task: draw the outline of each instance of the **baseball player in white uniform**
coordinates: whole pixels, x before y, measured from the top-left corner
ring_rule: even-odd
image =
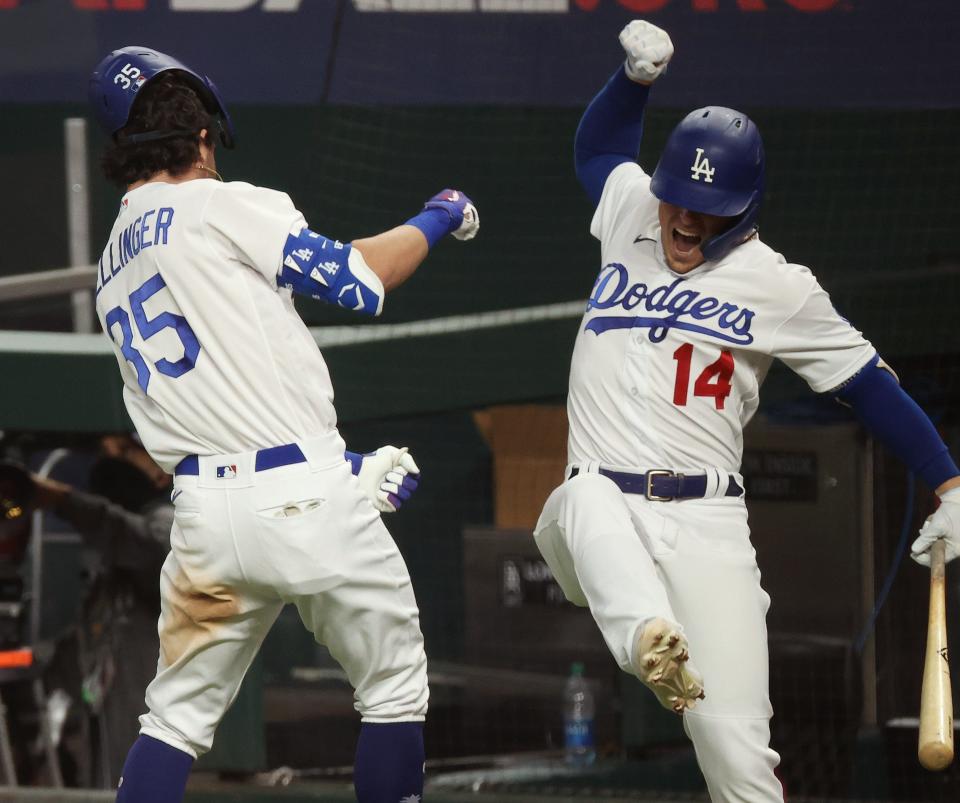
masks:
[[[156,677],[147,689],[140,734],[125,763],[116,800],[148,803],[181,801],[192,760],[210,748],[215,730],[267,632],[286,602],[296,605],[304,623],[341,664],[355,689],[355,706],[362,718],[353,779],[361,803],[411,803],[423,794],[423,728],[428,696],[425,656],[416,603],[406,567],[378,512],[395,510],[416,486],[417,467],[406,451],[387,446],[368,456],[349,453],[337,429],[330,376],[316,344],[295,310],[291,293],[301,293],[369,315],[380,314],[385,293],[411,276],[436,241],[449,233],[462,240],[474,237],[480,222],[469,197],[446,189],[405,225],[347,244],[313,231],[285,193],[237,182],[223,183],[215,167],[215,141],[232,148],[235,136],[225,105],[212,82],[170,56],[143,47],[127,47],[105,56],[90,79],[90,98],[95,114],[113,140],[102,158],[106,177],[127,189],[100,263],[95,303],[104,331],[113,342],[123,380],[125,405],[152,459],[174,476],[175,522],[161,580],[160,654]]]
[[[743,429],[757,409],[759,388],[774,357],[781,359],[818,393],[829,393],[851,406],[874,434],[891,448],[940,495],[940,507],[926,522],[912,550],[922,563],[933,540],[946,537],[949,558],[960,550],[960,472],[928,418],[906,394],[868,341],[835,310],[809,269],[788,262],[758,238],[756,223],[764,186],[764,152],[757,127],[744,113],[713,106],[693,111],[673,130],[652,176],[636,163],[649,88],[674,54],[669,35],[646,21],[633,21],[619,35],[627,59],[591,103],[580,122],[575,143],[576,174],[596,207],[590,232],[601,241],[601,265],[574,348],[568,398],[569,433],[567,479],[548,498],[534,532],[539,548],[570,601],[589,607],[618,665],[647,684],[662,704],[682,715],[713,801],[752,803],[784,800],[774,770],[780,758],[769,746],[768,656],[765,617],[768,606],[750,540],[740,467]]]

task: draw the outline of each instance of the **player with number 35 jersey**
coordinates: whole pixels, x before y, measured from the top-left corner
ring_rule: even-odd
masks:
[[[368,455],[347,452],[337,429],[331,381],[324,359],[293,305],[295,292],[372,317],[381,312],[386,292],[405,281],[444,235],[470,240],[480,225],[471,200],[457,190],[443,190],[406,224],[347,244],[311,229],[286,193],[221,179],[216,167],[216,146],[233,147],[236,134],[215,84],[168,55],[140,46],[112,51],[97,67],[90,81],[90,104],[111,140],[102,162],[106,176],[126,190],[99,265],[95,304],[104,331],[112,341],[122,377],[124,402],[147,451],[174,479],[175,521],[161,579],[160,654],[156,677],[148,688],[140,735],[128,754],[116,799],[125,803],[174,803],[181,800],[193,760],[210,749],[215,730],[282,606],[295,604],[305,625],[342,666],[355,690],[355,706],[362,718],[353,781],[360,803],[421,799],[423,783],[423,726],[429,694],[418,610],[405,563],[378,514],[395,511],[417,486],[418,467],[406,450],[387,445]]]
[[[758,128],[743,112],[709,106],[690,113],[673,129],[652,175],[636,164],[649,86],[666,68],[674,49],[668,34],[651,23],[632,21],[619,36],[627,58],[583,114],[574,143],[577,175],[595,207],[590,231],[600,242],[600,267],[574,347],[568,397],[569,438],[566,480],[548,498],[534,532],[537,544],[570,602],[589,607],[620,668],[641,678],[664,706],[682,715],[714,803],[780,803],[784,795],[774,772],[780,758],[770,747],[766,614],[770,600],[762,588],[750,537],[740,468],[743,430],[758,407],[759,389],[774,358],[781,360],[819,393],[828,393],[852,407],[865,424],[940,496],[941,506],[927,521],[912,549],[922,563],[933,540],[946,537],[949,557],[960,551],[960,472],[928,418],[906,394],[868,341],[838,313],[808,268],[790,263],[758,238],[757,221],[764,190],[765,156]]]
[[[276,286],[283,259],[299,260],[296,250],[284,256],[285,243],[292,232],[306,228],[306,222],[286,194],[240,182],[223,183],[207,178],[175,184],[149,182],[126,194],[99,265],[96,308],[105,332],[109,332],[119,353],[126,406],[140,436],[161,465],[171,473],[184,455],[242,452],[266,444],[289,443],[311,433],[331,431],[336,424],[331,381],[320,351],[294,311],[292,293]],[[345,244],[318,237],[317,249],[346,249]],[[369,286],[378,284],[374,275],[358,260]],[[301,255],[309,255],[308,245],[298,243]]]

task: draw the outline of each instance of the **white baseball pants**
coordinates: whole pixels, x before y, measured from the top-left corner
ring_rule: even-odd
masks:
[[[690,499],[672,502],[655,502],[638,495],[622,493],[612,480],[595,473],[582,473],[558,487],[547,500],[534,532],[539,549],[570,602],[590,609],[613,656],[622,670],[635,674],[630,660],[638,629],[651,617],[661,617],[680,624],[689,642],[691,662],[703,675],[706,698],[684,714],[684,729],[691,739],[713,803],[783,803],[782,787],[773,772],[780,758],[769,746],[769,720],[772,714],[769,698],[766,616],[770,599],[760,586],[760,576],[750,539],[745,504],[738,498]]]
[[[341,664],[355,690],[355,707],[366,722],[423,721],[428,697],[426,664],[418,610],[406,565],[379,515],[365,497],[342,454],[342,442],[334,432],[332,436],[298,443],[308,461],[255,472],[255,452],[200,458],[199,476],[176,476],[174,486],[175,520],[171,535],[171,549],[161,574],[160,654],[157,674],[145,693],[149,712],[140,718],[142,732],[197,757],[209,750],[219,721],[236,696],[243,677],[285,602],[295,604],[305,625]]]

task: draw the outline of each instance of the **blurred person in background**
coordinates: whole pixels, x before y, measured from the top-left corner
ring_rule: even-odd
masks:
[[[116,787],[129,744],[138,734],[137,716],[143,711],[143,689],[155,673],[159,645],[156,624],[161,609],[157,577],[168,552],[173,515],[170,493],[172,479],[151,459],[135,437],[128,434],[111,434],[100,438],[100,456],[92,466],[86,492],[57,480],[33,475],[35,506],[58,516],[75,528],[93,555],[75,632],[59,642],[51,680],[64,684],[71,699],[81,698],[83,722],[79,732],[88,734],[77,747],[82,756],[79,782],[105,788]]]

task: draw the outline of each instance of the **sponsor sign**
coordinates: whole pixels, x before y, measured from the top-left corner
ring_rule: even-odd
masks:
[[[274,103],[583,105],[622,58],[616,34],[632,18],[643,17],[669,30],[678,54],[656,91],[657,104],[685,108],[703,105],[823,107],[960,107],[960,83],[947,78],[955,73],[953,31],[938,0],[675,0],[48,0],[0,0],[0,102],[75,102],[84,100],[86,79],[93,65],[109,50],[136,43],[167,51],[214,78],[230,103]],[[891,55],[902,51],[910,43],[909,69]]]

